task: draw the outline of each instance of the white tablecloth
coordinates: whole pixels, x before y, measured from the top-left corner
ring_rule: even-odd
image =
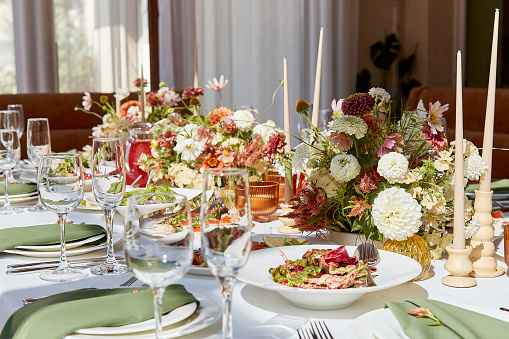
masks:
[[[444,260],[432,263],[433,277],[425,281],[406,283],[400,286],[366,295],[346,309],[330,311],[316,311],[303,309],[293,306],[277,293],[264,290],[238,282],[235,286],[233,300],[234,338],[297,338],[296,329],[306,326],[311,319],[324,320],[336,338],[349,338],[349,328],[355,318],[369,311],[382,308],[385,301],[402,301],[409,298],[429,298],[459,305],[472,305],[500,312],[499,307],[509,308],[509,280],[506,274],[496,278],[477,278],[477,287],[461,289],[451,288],[441,284],[441,278],[449,273],[444,270]],[[5,322],[14,311],[22,306],[21,299],[27,297],[38,297],[86,287],[108,288],[115,287],[129,278],[129,274],[118,276],[90,276],[80,281],[67,283],[51,283],[40,280],[37,274],[5,276],[6,264],[35,261],[39,259],[1,253],[0,258],[0,326],[3,326]],[[220,304],[221,300],[218,285],[215,278],[188,274],[180,281],[190,292],[204,295]],[[51,212],[33,213],[26,212],[13,216],[0,216],[0,228],[40,224],[56,221],[56,215]],[[69,219],[77,223],[83,222],[104,224],[104,218],[101,213],[75,210],[69,214]],[[221,324],[220,320],[212,326],[181,338],[220,338]],[[271,231],[275,234],[280,221],[276,221],[258,226],[260,232]],[[115,219],[115,231],[122,232],[122,220],[118,213]],[[105,250],[92,253],[86,256],[105,255]],[[121,246],[117,245],[118,254],[122,254]],[[502,259],[498,265],[507,268]]]

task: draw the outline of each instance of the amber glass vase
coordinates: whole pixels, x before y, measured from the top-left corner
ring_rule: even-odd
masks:
[[[279,203],[284,203],[285,199],[285,177],[280,175],[279,172],[275,171],[268,171],[263,174],[263,180],[265,181],[276,182],[278,183],[279,195]]]
[[[421,265],[422,269],[421,273],[416,277],[413,281],[423,280],[427,274],[430,268],[431,264],[431,255],[430,250],[426,242],[419,235],[415,234],[404,241],[390,240],[386,241],[382,249],[385,250],[401,254],[409,257],[417,261]]]
[[[249,183],[249,187],[251,204],[251,213],[253,220],[261,222],[266,222],[270,221],[270,216],[277,211],[279,204],[279,190],[277,182],[267,181],[255,181]],[[242,184],[235,187],[235,191],[239,193],[245,188]],[[241,205],[242,201],[236,200],[236,206]],[[239,212],[243,215],[243,210],[239,208]],[[238,196],[242,196],[242,194],[237,194]]]

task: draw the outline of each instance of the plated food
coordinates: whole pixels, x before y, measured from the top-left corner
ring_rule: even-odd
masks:
[[[269,272],[276,283],[286,286],[308,289],[337,289],[356,288],[366,286],[366,280],[370,270],[369,266],[355,257],[349,256],[345,246],[341,246],[335,249],[311,249],[302,255],[302,258],[295,260],[290,260],[282,253],[285,263],[277,267],[269,269]]]

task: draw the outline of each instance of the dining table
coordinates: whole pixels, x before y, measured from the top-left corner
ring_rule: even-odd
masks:
[[[425,280],[409,282],[377,292],[367,293],[349,307],[333,310],[311,310],[295,306],[276,292],[263,289],[239,281],[235,284],[232,302],[233,326],[234,338],[299,338],[296,330],[309,327],[311,321],[317,320],[324,321],[334,338],[375,338],[370,330],[369,318],[373,311],[383,308],[385,303],[392,301],[398,302],[410,299],[432,299],[459,306],[468,306],[498,314],[503,319],[509,322],[509,312],[501,311],[501,307],[509,309],[509,278],[507,273],[494,278],[477,278],[477,286],[469,288],[453,288],[441,284],[441,278],[449,274],[444,267],[446,260],[444,256],[439,260],[433,261],[430,272]],[[89,273],[88,277],[75,282],[55,283],[41,280],[38,273],[14,275],[6,275],[7,265],[48,260],[16,254],[0,253],[0,327],[3,327],[10,315],[22,306],[22,299],[41,297],[86,288],[116,288],[131,277],[130,273],[117,276],[96,276]],[[184,285],[187,290],[195,295],[205,296],[220,309],[221,299],[219,285],[214,276],[189,273],[176,283]],[[19,227],[41,224],[56,223],[58,217],[52,212],[30,212],[25,209],[22,213],[0,217],[0,228]],[[68,214],[68,221],[76,223],[98,224],[104,226],[105,222],[104,216],[100,210],[78,208]],[[218,318],[213,324],[196,332],[181,336],[182,339],[213,338],[221,338],[221,320]],[[278,228],[283,225],[275,214],[268,223],[255,223],[253,233],[280,234]],[[114,233],[123,234],[123,218],[118,212],[114,219]],[[105,255],[105,248],[93,252],[70,257],[69,260]],[[123,256],[122,241],[118,241],[115,246],[116,255]],[[495,253],[497,264],[507,269],[504,258]],[[141,282],[137,281],[131,287],[142,286]],[[33,201],[20,206],[36,203]],[[54,326],[58,326],[57,318]]]

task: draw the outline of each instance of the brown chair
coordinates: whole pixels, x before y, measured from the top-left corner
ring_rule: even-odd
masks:
[[[464,138],[471,141],[478,147],[482,147],[483,141],[487,96],[487,89],[481,88],[463,88],[463,118]],[[443,104],[449,103],[449,110],[443,114],[447,121],[448,130],[447,135],[449,140],[454,140],[455,130],[456,88],[426,87],[414,87],[410,93],[406,105],[409,110],[414,110],[421,99],[427,109],[430,102],[433,103],[438,100]],[[509,105],[509,89],[497,89],[495,99],[495,122],[493,140],[493,148],[509,148],[509,117],[507,113]],[[509,178],[509,151],[493,150],[492,176],[494,179]]]
[[[25,121],[29,118],[44,117],[48,118],[51,132],[52,151],[57,152],[64,152],[73,149],[81,150],[84,145],[91,144],[90,138],[92,131],[92,127],[101,123],[100,119],[96,117],[74,109],[77,106],[82,107],[82,101],[83,93],[32,93],[30,94],[14,94],[0,95],[0,109],[7,109],[7,104],[22,104],[24,109]],[[22,150],[22,158],[26,158],[26,132],[22,138],[21,142]],[[93,100],[98,101],[102,93],[91,93]],[[97,106],[93,106],[92,110],[101,115],[105,114]],[[114,98],[112,93],[105,93],[108,97],[110,102],[114,102]],[[129,99],[137,99],[136,93],[132,93]]]

